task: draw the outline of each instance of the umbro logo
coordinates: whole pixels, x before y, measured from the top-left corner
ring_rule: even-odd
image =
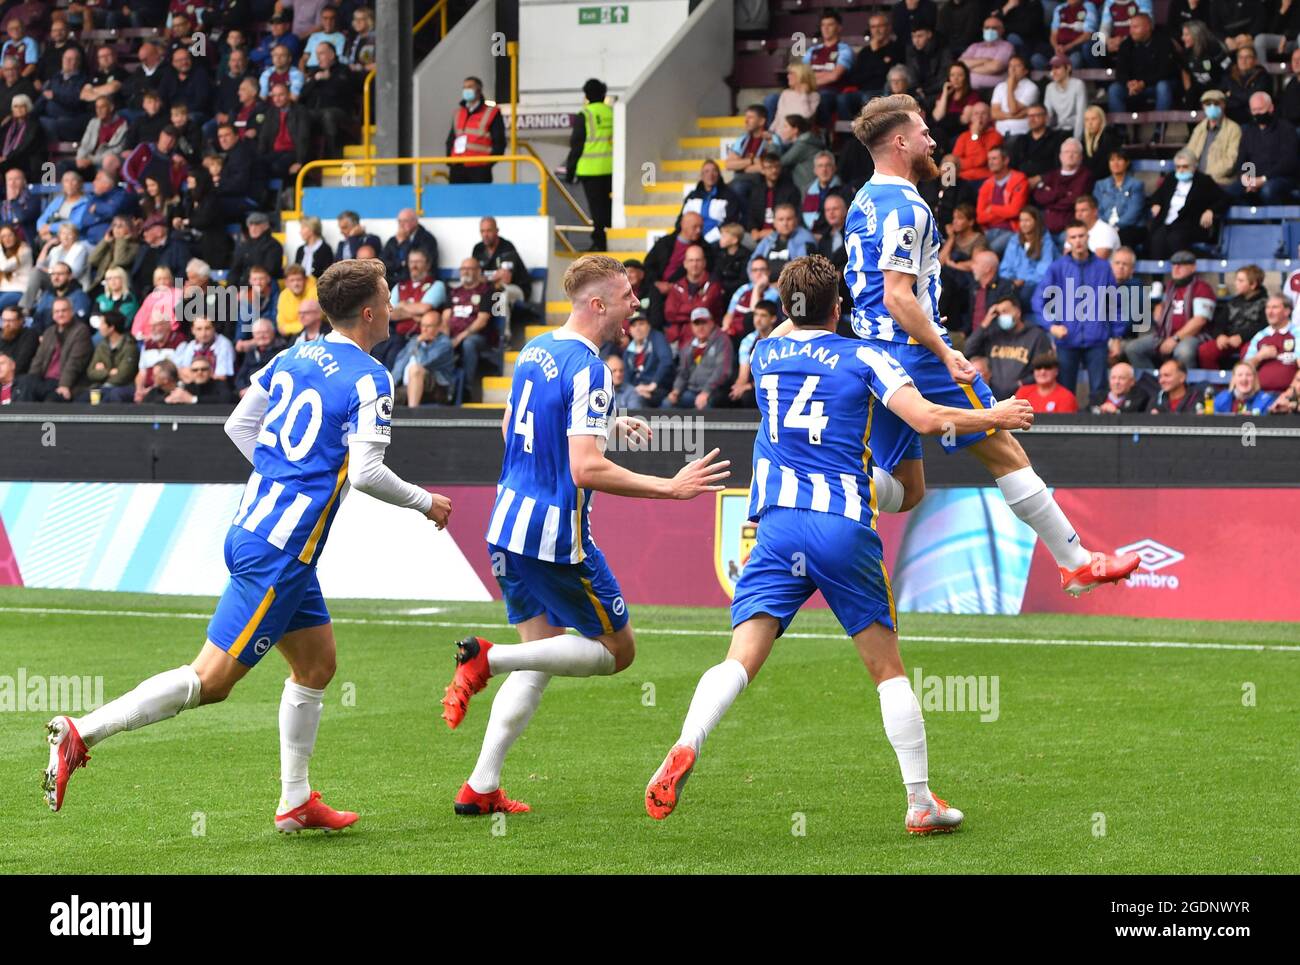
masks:
[[[1148,571],[1154,572],[1182,561],[1185,557],[1183,553],[1149,538],[1146,538],[1117,549],[1116,554],[1131,552],[1136,553],[1141,561],[1141,566]]]

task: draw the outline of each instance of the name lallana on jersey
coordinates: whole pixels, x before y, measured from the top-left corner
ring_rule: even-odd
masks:
[[[807,342],[801,344],[781,340],[779,347],[775,347],[768,350],[764,364],[768,365],[777,360],[798,356],[805,356],[834,370],[839,360],[839,353],[833,353],[821,346],[814,347],[813,343]]]

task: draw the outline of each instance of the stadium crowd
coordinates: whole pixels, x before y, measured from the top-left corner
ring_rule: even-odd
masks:
[[[630,407],[753,407],[750,353],[782,317],[775,282],[787,260],[817,251],[843,267],[848,205],[873,168],[846,123],[867,99],[881,93],[910,93],[925,108],[944,176],[920,186],[942,229],[943,322],[1000,397],[1019,393],[1044,412],[1296,412],[1300,386],[1293,322],[1300,270],[1269,292],[1259,266],[1242,266],[1224,293],[1197,273],[1197,254],[1213,244],[1231,204],[1300,202],[1300,3],[1253,0],[1175,0],[1158,26],[1149,1],[906,0],[871,14],[861,48],[848,43],[837,9],[820,16],[819,35],[785,72],[786,86],[744,110],[744,132],[702,168],[673,229],[627,266],[643,308],[617,344],[607,345],[619,404]],[[410,208],[399,213],[393,238],[374,236],[353,211],[338,213],[339,244],[331,251],[318,218],[301,219],[302,244],[289,264],[274,231],[285,187],[309,159],[336,156],[355,130],[363,79],[374,58],[374,14],[364,5],[313,0],[102,1],[69,4],[12,3],[0,13],[0,166],[6,182],[0,215],[0,402],[232,402],[275,351],[325,334],[314,281],[336,258],[382,257],[392,290],[392,337],[373,351],[393,372],[399,404],[454,403],[481,398],[481,377],[502,371],[514,312],[529,310],[529,270],[491,217],[480,222],[481,242],[459,262],[459,285],[442,282],[437,242]],[[1129,157],[1160,145],[1133,143],[1132,129],[1108,124],[1109,111],[1199,110],[1169,172],[1149,194]],[[473,77],[465,79],[459,126],[499,151],[500,116]],[[1139,258],[1167,261],[1168,276],[1149,284],[1134,274]],[[457,178],[490,179],[490,167],[463,167]],[[848,329],[852,301],[844,290],[843,328]],[[1208,370],[1229,376],[1190,382]]]

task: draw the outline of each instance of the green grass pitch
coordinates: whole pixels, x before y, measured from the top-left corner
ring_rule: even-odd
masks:
[[[640,651],[632,668],[613,679],[556,680],[506,764],[504,787],[532,804],[535,813],[504,818],[457,819],[450,802],[475,761],[495,685],[474,700],[465,724],[453,734],[438,718],[437,701],[452,670],[452,644],[464,627],[512,643],[500,604],[443,604],[437,613],[410,614],[437,604],[334,601],[340,670],[329,690],[311,778],[331,804],[359,811],[363,820],[343,835],[277,836],[270,821],[278,795],[277,706],[286,665],[271,653],[226,702],[104,743],[72,781],[63,813],[49,813],[39,794],[45,712],[0,712],[0,871],[61,873],[742,872],[1282,873],[1300,870],[1300,849],[1287,817],[1300,766],[1295,738],[1300,662],[1294,625],[1047,616],[967,617],[902,614],[904,660],[928,674],[997,678],[998,719],[952,708],[927,711],[932,787],[968,815],[959,834],[913,840],[902,831],[904,796],[869,678],[827,611],[807,611],[710,739],[677,814],[658,824],[643,813],[643,787],[676,736],[699,674],[725,653],[728,621],[724,610],[633,607]],[[153,673],[188,662],[200,645],[212,599],[0,589],[0,675],[102,675],[108,700]],[[1237,649],[1080,645],[1084,641],[1233,645]],[[31,611],[112,610],[97,615]],[[129,609],[172,616],[127,616]]]

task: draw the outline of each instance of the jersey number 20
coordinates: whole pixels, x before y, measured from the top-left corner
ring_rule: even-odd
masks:
[[[779,425],[791,429],[806,429],[808,433],[808,443],[820,446],[822,432],[830,420],[823,414],[824,402],[810,400],[820,380],[821,376],[807,376],[788,409],[783,420],[779,418],[779,376],[773,372],[760,377],[759,386],[767,394],[769,437],[772,443],[778,443]]]
[[[260,444],[273,448],[280,447],[289,462],[298,462],[309,453],[318,435],[322,422],[322,399],[315,388],[307,388],[295,396],[292,376],[287,371],[279,371],[273,376],[270,388],[270,395],[274,403],[263,422],[258,438]],[[291,441],[290,433],[304,408],[310,410],[306,428],[296,444]],[[277,435],[269,429],[282,415],[284,419]],[[277,388],[281,393],[276,399]]]

